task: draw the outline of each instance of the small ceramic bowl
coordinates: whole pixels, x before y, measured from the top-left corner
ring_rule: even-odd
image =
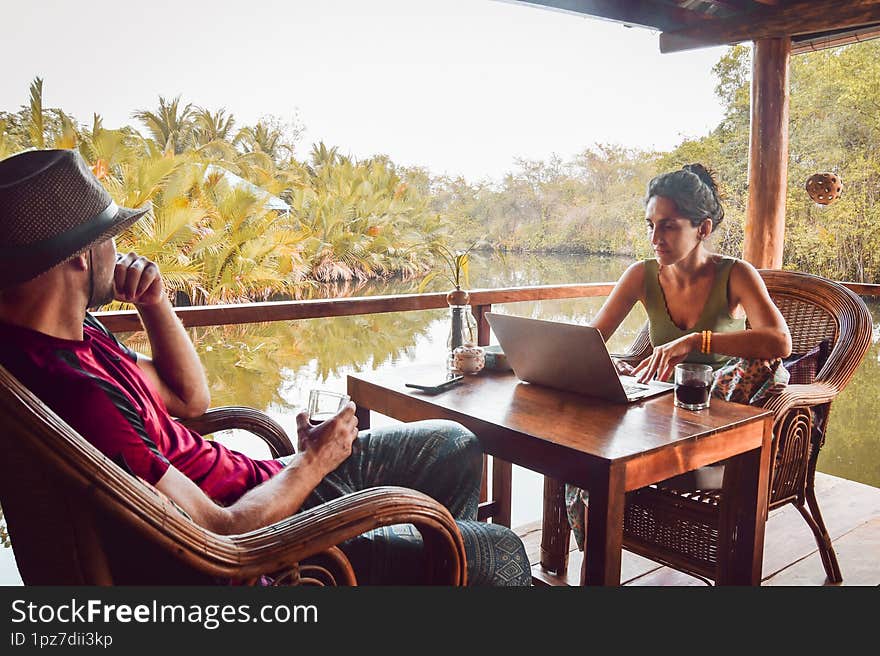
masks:
[[[485,352],[480,346],[464,345],[456,348],[453,352],[453,365],[456,370],[466,374],[476,374],[484,368],[485,364]]]

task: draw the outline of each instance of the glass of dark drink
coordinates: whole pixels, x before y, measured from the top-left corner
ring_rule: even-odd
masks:
[[[711,366],[702,364],[681,363],[675,366],[674,375],[674,405],[689,410],[702,410],[710,407],[710,390],[713,377],[713,370]]]
[[[339,393],[328,390],[318,389],[311,389],[309,396],[308,411],[310,423],[315,426],[320,424],[336,415],[339,411],[343,409],[350,399],[347,394]]]

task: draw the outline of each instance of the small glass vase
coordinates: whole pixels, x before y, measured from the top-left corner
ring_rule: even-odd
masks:
[[[469,302],[469,295],[459,288],[447,295],[449,306],[450,328],[447,343],[447,369],[455,372],[454,350],[462,346],[474,346],[477,342],[477,323],[472,312]]]

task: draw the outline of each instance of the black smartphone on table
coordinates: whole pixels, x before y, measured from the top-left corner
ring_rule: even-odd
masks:
[[[405,383],[405,387],[413,388],[431,394],[436,394],[447,390],[451,388],[462,381],[465,376],[459,375],[444,380],[420,382],[409,382]]]

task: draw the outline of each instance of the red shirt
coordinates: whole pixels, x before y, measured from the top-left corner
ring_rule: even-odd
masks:
[[[91,315],[86,316],[83,341],[58,339],[26,328],[0,323],[0,362],[68,424],[121,467],[152,484],[158,482],[171,463],[195,483],[209,496],[225,506],[238,499],[244,492],[275,475],[284,466],[276,460],[255,460],[202,437],[174,420],[169,414],[161,398],[136,363],[137,355],[124,346]]]

